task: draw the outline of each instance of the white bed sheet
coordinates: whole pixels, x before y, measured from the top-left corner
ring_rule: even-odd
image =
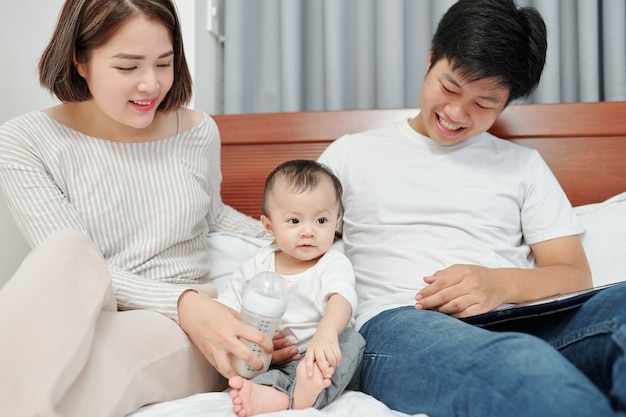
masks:
[[[187,398],[146,406],[131,414],[127,417],[237,417],[232,410],[232,405],[228,392],[213,392],[193,395]],[[391,410],[374,398],[363,393],[354,391],[345,391],[337,400],[320,410],[312,408],[300,410],[287,410],[259,415],[269,417],[344,417],[365,416],[388,417],[406,417],[410,415]],[[411,417],[428,417],[424,414],[416,414]]]

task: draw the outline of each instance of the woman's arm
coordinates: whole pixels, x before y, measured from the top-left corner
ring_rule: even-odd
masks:
[[[79,230],[95,241],[83,216],[92,216],[92,223],[102,229],[100,238],[109,242],[128,260],[141,264],[141,259],[137,259],[136,254],[126,247],[129,240],[139,241],[135,233],[122,230],[118,225],[127,220],[134,221],[124,210],[107,199],[119,188],[118,200],[123,201],[124,185],[111,179],[115,176],[108,175],[106,169],[94,167],[102,176],[89,175],[93,170],[79,168],[88,162],[67,151],[68,141],[85,140],[84,136],[73,138],[70,133],[59,131],[59,126],[41,113],[31,113],[8,122],[0,128],[0,187],[16,222],[31,247],[38,245],[56,231],[67,229]],[[177,302],[181,293],[194,285],[185,286],[160,282],[154,279],[148,279],[113,264],[109,258],[111,254],[98,245],[107,261],[112,278],[115,295],[120,309],[130,309],[143,308],[158,311],[177,321]],[[98,180],[109,178],[109,183],[97,188]],[[82,214],[75,207],[81,203],[83,207]],[[133,207],[132,200],[126,207]],[[104,158],[103,167],[109,161]],[[102,157],[90,155],[97,159]]]
[[[266,231],[259,220],[257,220],[238,211],[232,207],[221,203],[221,209],[215,218],[210,220],[210,230],[213,232],[229,232],[245,236],[261,238],[271,240],[272,238],[270,234]]]

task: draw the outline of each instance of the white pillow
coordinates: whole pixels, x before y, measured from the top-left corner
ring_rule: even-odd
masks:
[[[234,271],[246,260],[254,255],[258,249],[271,243],[270,241],[258,238],[249,237],[223,232],[214,232],[207,235],[207,242],[209,249],[209,278],[217,288],[218,292],[223,289]]]
[[[587,230],[581,237],[592,272],[594,287],[615,282],[626,280],[626,192],[623,192],[604,201],[604,202],[575,207],[575,211]]]

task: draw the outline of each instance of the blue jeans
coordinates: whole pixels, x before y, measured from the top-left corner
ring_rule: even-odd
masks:
[[[339,335],[339,344],[342,354],[341,364],[335,369],[331,381],[331,385],[325,389],[319,394],[314,406],[315,408],[320,409],[334,401],[348,386],[360,368],[365,342],[362,336],[352,328],[348,328]],[[304,360],[306,352],[299,361],[292,361],[285,364],[275,366],[271,366],[269,371],[256,376],[251,380],[255,383],[270,386],[288,395],[290,399],[289,404],[290,409],[293,399],[293,391],[295,387],[296,375],[296,371],[298,364]]]
[[[361,378],[361,390],[373,396],[392,408],[409,414],[426,413],[432,417],[447,416],[569,416],[605,416],[624,415],[626,396],[626,284],[602,291],[578,309],[546,317],[514,322],[505,325],[490,330],[473,326],[438,312],[416,310],[411,306],[385,311],[368,321],[360,330],[366,341]]]

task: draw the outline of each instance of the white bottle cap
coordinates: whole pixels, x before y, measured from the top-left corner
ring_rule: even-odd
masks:
[[[287,303],[285,299],[273,297],[257,293],[253,291],[246,291],[243,296],[243,304],[244,308],[252,313],[257,314],[262,316],[280,318],[285,312]]]
[[[258,274],[249,282],[243,297],[243,307],[250,312],[264,316],[273,317],[282,317],[286,309],[287,303],[286,288],[286,284],[282,276],[272,272],[266,271]]]

